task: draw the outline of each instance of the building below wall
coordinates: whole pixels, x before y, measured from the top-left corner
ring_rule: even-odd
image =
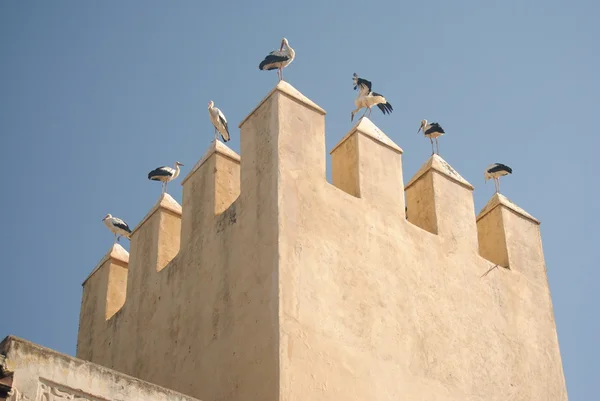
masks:
[[[131,377],[96,364],[68,356],[9,335],[0,344],[0,401],[60,401],[64,400],[83,401],[199,401],[193,398],[142,380]]]

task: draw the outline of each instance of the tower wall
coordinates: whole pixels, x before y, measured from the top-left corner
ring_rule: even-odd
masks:
[[[217,141],[183,181],[183,207],[180,224],[148,224],[156,213],[175,213],[159,206],[133,232],[127,283],[110,285],[126,288],[127,297],[119,310],[109,317],[96,306],[107,294],[106,279],[85,281],[77,356],[206,401],[378,399],[495,400],[567,400],[566,390],[539,233],[539,222],[505,198],[495,195],[476,219],[471,185],[437,155],[428,160],[404,188],[400,148],[367,119],[360,120],[332,151],[333,186],[325,178],[325,111],[285,82],[281,82],[240,125],[241,157]],[[164,267],[151,256],[162,254],[173,258]],[[142,249],[148,260],[134,257]]]

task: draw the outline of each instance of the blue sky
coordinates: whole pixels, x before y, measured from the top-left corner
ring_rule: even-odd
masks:
[[[148,170],[178,160],[185,164],[183,177],[202,155],[213,137],[206,106],[211,99],[225,112],[232,128],[231,147],[239,153],[239,123],[276,83],[276,74],[258,71],[257,64],[286,36],[297,53],[295,62],[285,70],[285,79],[326,110],[327,148],[331,149],[351,127],[349,117],[356,94],[350,85],[353,71],[373,81],[374,90],[384,94],[395,108],[391,117],[374,110],[371,119],[402,148],[406,183],[430,155],[429,141],[416,134],[421,118],[440,122],[448,134],[440,140],[440,155],[476,187],[474,194],[477,213],[493,194],[493,183],[483,183],[483,168],[494,161],[513,166],[514,174],[502,181],[503,193],[540,220],[549,280],[570,401],[588,400],[597,394],[600,327],[598,315],[600,273],[596,254],[600,187],[594,171],[594,154],[600,143],[594,122],[599,112],[598,44],[600,3],[592,1],[418,1],[271,2],[139,1],[109,2],[73,1],[6,1],[0,2],[0,130],[2,137],[0,159],[6,171],[0,198],[3,215],[0,241],[3,308],[0,335],[13,334],[69,354],[75,353],[82,282],[112,243],[112,236],[100,221],[107,212],[122,217],[134,227],[157,200],[161,185],[146,180]],[[180,179],[169,191],[181,203]]]

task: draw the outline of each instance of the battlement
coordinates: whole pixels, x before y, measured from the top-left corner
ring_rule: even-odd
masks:
[[[163,195],[131,235],[130,255],[116,244],[84,283],[77,356],[199,398],[214,400],[279,399],[280,394],[300,393],[309,398],[393,399],[399,388],[406,388],[402,398],[411,399],[410,394],[446,394],[446,399],[499,400],[518,393],[527,399],[567,399],[548,289],[538,221],[504,197],[496,193],[476,218],[472,185],[439,156],[431,156],[404,187],[402,149],[366,118],[360,119],[331,151],[333,184],[326,181],[325,111],[282,80],[240,124],[241,156],[216,140],[183,180],[183,208],[170,195]],[[178,374],[153,369],[156,363],[167,364]],[[495,263],[506,268],[482,277]],[[385,394],[373,394],[373,380]],[[546,377],[549,382],[527,381],[532,377]]]

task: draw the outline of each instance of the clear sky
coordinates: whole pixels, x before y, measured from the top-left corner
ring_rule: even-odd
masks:
[[[373,81],[373,89],[385,95],[395,109],[392,115],[384,116],[375,108],[371,119],[404,150],[404,174],[406,183],[430,155],[430,141],[416,134],[421,118],[440,122],[447,133],[440,141],[440,155],[476,187],[474,194],[477,213],[493,194],[493,183],[484,184],[483,169],[492,162],[504,162],[514,169],[513,175],[502,180],[502,192],[540,220],[549,280],[570,401],[589,400],[597,396],[600,326],[598,317],[600,268],[596,254],[600,187],[595,171],[595,151],[600,144],[595,120],[599,115],[599,2],[590,0],[418,1],[234,1],[21,1],[0,1],[0,160],[5,171],[0,200],[2,211],[0,241],[3,308],[0,335],[14,334],[71,355],[75,353],[82,282],[111,245],[114,237],[100,221],[106,212],[124,218],[133,229],[159,197],[160,185],[146,180],[147,171],[178,160],[184,164],[183,178],[211,143],[213,133],[206,107],[211,98],[226,114],[232,131],[230,147],[239,153],[239,123],[276,84],[276,72],[259,72],[257,63],[286,36],[297,53],[295,62],[284,71],[286,80],[326,110],[327,150],[331,149],[351,127],[350,116],[356,94],[351,87],[353,71]],[[170,193],[181,203],[181,179],[170,186]]]

